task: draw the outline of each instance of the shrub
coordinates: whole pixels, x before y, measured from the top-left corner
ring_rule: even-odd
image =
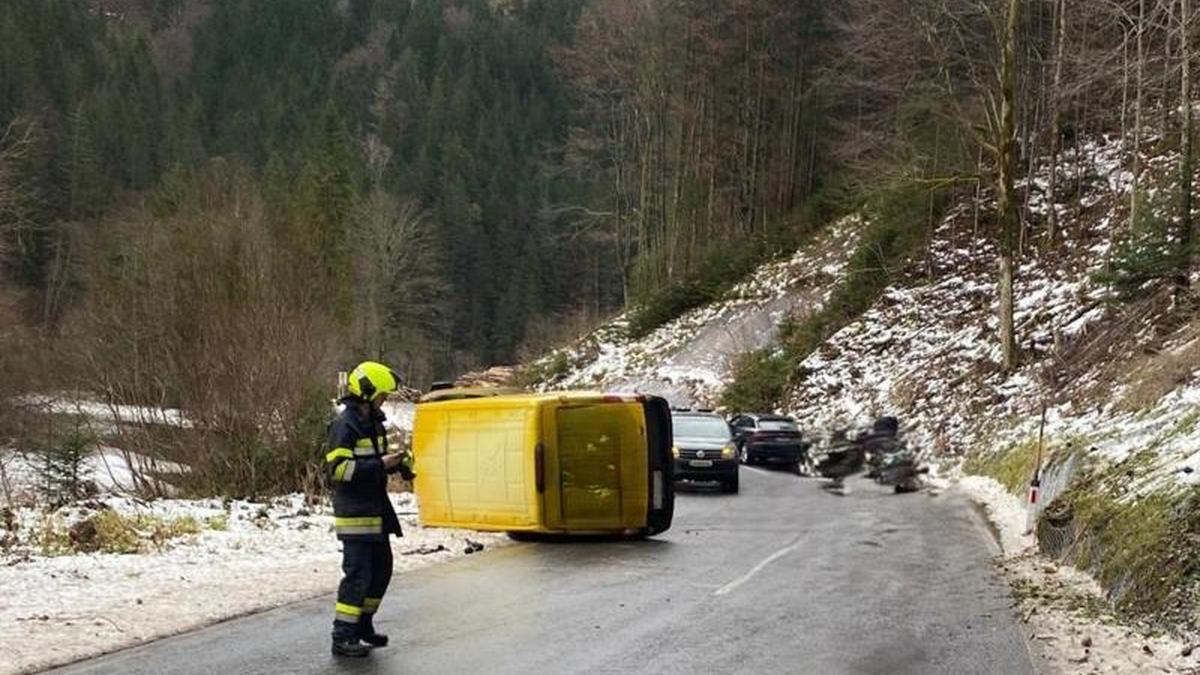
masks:
[[[149,548],[161,549],[167,543],[178,538],[198,534],[203,530],[201,523],[191,516],[170,518],[149,514],[125,515],[115,510],[105,509],[71,526],[65,536],[54,527],[52,518],[47,520],[48,528],[43,537],[42,549],[49,554],[91,553],[134,554],[144,552]]]
[[[140,552],[144,548],[135,522],[113,510],[104,510],[89,520],[94,524],[95,532],[94,540],[85,547],[77,544],[79,550],[87,552],[92,551],[120,554],[132,554]]]
[[[732,247],[710,254],[700,266],[700,271],[681,281],[673,283],[648,295],[630,315],[628,332],[631,339],[641,339],[659,327],[698,307],[720,300],[726,292],[749,274],[775,251],[763,241],[742,247]]]
[[[88,376],[112,402],[146,404],[152,412],[118,427],[114,445],[129,453],[130,464],[152,472],[159,457],[187,466],[179,480],[185,491],[207,495],[258,496],[308,488],[328,420],[332,379],[353,329],[337,318],[353,311],[341,301],[345,296],[297,242],[293,222],[278,223],[266,210],[250,175],[234,166],[217,165],[195,178],[194,193],[182,196],[163,214],[135,213],[108,225],[111,229],[90,252],[84,274],[90,288],[74,326]],[[159,494],[162,475],[151,475],[137,481],[142,491]],[[186,425],[152,411],[175,407],[185,411]]]
[[[227,514],[220,515],[207,518],[204,522],[204,527],[214,531],[228,531],[229,527],[229,517]]]
[[[572,366],[569,353],[564,350],[558,350],[545,359],[536,362],[519,370],[516,379],[516,384],[521,387],[531,387],[543,384],[553,384],[568,374]]]
[[[59,506],[85,497],[94,491],[94,487],[84,474],[85,462],[90,454],[94,439],[77,426],[74,430],[57,439],[53,439],[40,450],[38,469],[40,489],[49,504]]]
[[[1142,297],[1147,284],[1173,277],[1180,268],[1181,250],[1172,218],[1163,214],[1170,213],[1171,205],[1175,199],[1171,191],[1166,191],[1151,199],[1143,191],[1134,196],[1138,205],[1136,218],[1131,228],[1115,243],[1107,269],[1097,275],[1097,281],[1108,285],[1122,302]]]
[[[638,339],[693,309],[721,300],[730,289],[765,262],[782,253],[793,251],[825,225],[851,209],[847,191],[839,177],[808,198],[804,205],[790,216],[769,223],[764,231],[748,237],[738,237],[736,242],[721,242],[704,256],[691,274],[664,287],[642,290],[635,299],[635,309],[630,313],[629,336]]]
[[[771,411],[783,397],[794,366],[793,360],[785,353],[773,353],[767,350],[759,350],[742,356],[735,365],[732,383],[723,392],[722,405],[733,410],[754,411]]]

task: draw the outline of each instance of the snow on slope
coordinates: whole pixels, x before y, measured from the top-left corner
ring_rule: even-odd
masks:
[[[790,315],[804,315],[819,309],[844,271],[862,225],[858,217],[852,215],[828,227],[788,259],[765,265],[747,280],[734,287],[724,300],[691,311],[638,340],[625,338],[626,318],[622,317],[592,333],[571,348],[545,358],[542,363],[565,357],[571,369],[544,386],[554,389],[585,388],[631,391],[661,395],[678,405],[715,405],[738,356],[770,344],[781,322]]]
[[[1083,145],[1084,186],[1081,218],[1059,203],[1066,240],[1061,249],[1048,254],[1028,249],[1018,271],[1016,319],[1025,365],[1009,376],[1001,372],[993,243],[975,235],[967,206],[949,214],[936,233],[932,246],[935,275],[923,284],[891,287],[873,308],[837,334],[803,363],[800,383],[792,393],[788,408],[810,428],[827,429],[868,424],[877,415],[898,414],[912,437],[928,450],[958,455],[975,450],[993,450],[1038,438],[1042,402],[1047,402],[1046,438],[1072,438],[1098,460],[1117,463],[1140,451],[1152,448],[1156,457],[1131,486],[1127,499],[1165,487],[1200,485],[1200,384],[1195,376],[1144,410],[1129,412],[1119,405],[1125,389],[1103,380],[1105,363],[1091,366],[1066,383],[1047,380],[1046,366],[1084,346],[1090,333],[1111,323],[1118,310],[1095,275],[1105,267],[1132,182],[1119,142],[1111,140]],[[1170,153],[1145,162],[1153,170],[1168,174],[1177,160]],[[1030,210],[1035,218],[1043,218],[1050,207],[1040,191],[1034,190]],[[1184,351],[1200,339],[1190,331],[1162,351]],[[1067,161],[1065,181],[1074,179],[1072,161]],[[1100,387],[1102,397],[1075,395]],[[1048,178],[1038,174],[1032,184],[1044,187]]]
[[[948,214],[931,241],[932,278],[888,288],[881,300],[858,320],[843,329],[803,363],[800,380],[787,406],[811,427],[827,429],[868,424],[875,415],[898,414],[916,439],[929,449],[961,455],[994,433],[1035,416],[1051,387],[1043,380],[1044,366],[1060,349],[1067,349],[1111,316],[1107,289],[1093,279],[1106,264],[1115,227],[1110,212],[1130,185],[1117,141],[1084,145],[1083,218],[1077,218],[1067,205],[1057,204],[1067,238],[1060,249],[1045,254],[1029,246],[1019,264],[1016,285],[1018,339],[1024,352],[1024,366],[1010,376],[1002,373],[998,329],[994,243],[974,230],[974,211],[968,203]],[[1049,205],[1036,189],[1029,209],[1034,218],[1043,218]],[[1064,417],[1082,414],[1068,400],[1056,412]],[[1063,181],[1073,180],[1073,162],[1064,160]],[[1047,179],[1039,174],[1032,183],[1043,187]],[[1080,380],[1073,385],[1081,389],[1091,383]]]

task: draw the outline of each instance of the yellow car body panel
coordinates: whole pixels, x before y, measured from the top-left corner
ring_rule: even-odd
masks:
[[[500,394],[428,399],[417,406],[413,435],[413,446],[420,520],[423,525],[497,531],[559,533],[658,533],[668,528],[673,504],[673,482],[670,478],[669,412],[659,398],[652,404],[642,397],[578,393],[554,394]]]

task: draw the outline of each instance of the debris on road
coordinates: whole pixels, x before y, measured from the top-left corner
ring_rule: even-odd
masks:
[[[431,546],[423,546],[413,549],[406,550],[401,552],[400,555],[404,556],[423,555],[430,555],[442,552],[448,552],[448,550],[443,544],[439,544],[435,547]]]

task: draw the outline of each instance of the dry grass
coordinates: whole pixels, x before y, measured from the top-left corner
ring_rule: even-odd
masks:
[[[1131,412],[1146,411],[1166,395],[1188,382],[1200,366],[1200,318],[1191,318],[1185,325],[1164,341],[1173,347],[1159,350],[1152,347],[1125,363],[1127,368],[1126,377],[1129,386],[1119,404],[1122,409]]]

